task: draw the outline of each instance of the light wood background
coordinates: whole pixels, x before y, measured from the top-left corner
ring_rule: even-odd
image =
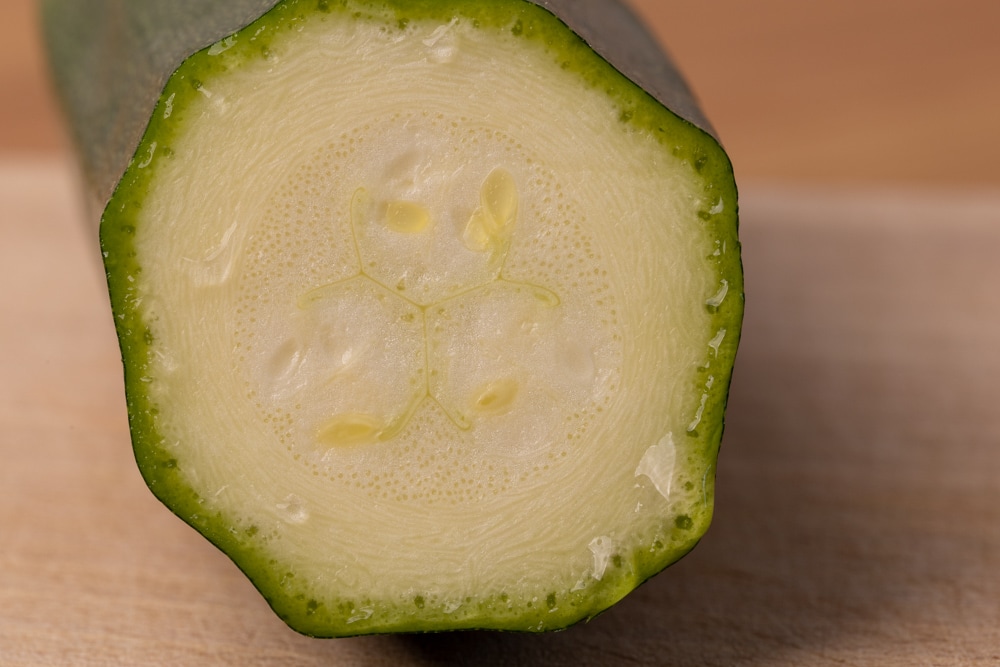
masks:
[[[323,641],[300,637],[283,626],[230,563],[150,497],[131,460],[118,356],[94,244],[83,223],[66,141],[48,91],[29,1],[3,0],[0,4],[0,666],[12,665],[889,665],[999,665],[1000,657],[1000,268],[1000,78],[1000,2],[883,0],[814,3],[785,0],[693,2],[633,0],[683,68],[732,155],[741,187],[742,233],[747,281],[747,315],[719,467],[717,520],[696,551],[593,622],[550,636],[477,633]]]

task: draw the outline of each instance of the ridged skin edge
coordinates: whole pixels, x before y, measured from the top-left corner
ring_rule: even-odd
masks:
[[[710,134],[718,142],[718,136],[699,107],[687,84],[669,56],[650,33],[643,22],[624,4],[616,0],[531,0],[554,14],[586,42],[597,53],[616,69],[646,91],[674,113]]]

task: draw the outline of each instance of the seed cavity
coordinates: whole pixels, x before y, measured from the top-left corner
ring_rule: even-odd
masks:
[[[219,228],[203,247],[225,259],[229,247],[246,247],[239,291],[240,318],[235,337],[240,360],[248,366],[246,395],[266,412],[265,422],[294,459],[316,476],[385,500],[442,504],[487,497],[541,476],[583,441],[618,387],[618,328],[612,284],[587,227],[587,216],[546,170],[530,160],[506,160],[522,148],[504,137],[506,149],[441,170],[453,158],[441,155],[434,130],[446,129],[447,147],[491,145],[496,133],[469,129],[463,118],[436,120],[405,113],[410,129],[378,140],[390,146],[382,163],[368,164],[373,142],[362,138],[368,124],[324,148],[276,193],[259,228]],[[368,461],[391,455],[399,467],[372,473]],[[559,448],[543,461],[546,441]],[[423,595],[428,608],[445,603]],[[515,443],[517,458],[508,455],[507,443]],[[504,455],[478,457],[482,451]]]

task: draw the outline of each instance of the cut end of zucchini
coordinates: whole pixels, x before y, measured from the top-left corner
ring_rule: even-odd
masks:
[[[351,2],[284,2],[240,32],[190,58],[172,75],[134,160],[104,214],[102,240],[125,363],[134,443],[140,468],[156,496],[233,558],[291,628],[316,636],[477,628],[539,631],[560,628],[597,614],[693,547],[711,520],[715,462],[743,306],[734,185],[728,160],[712,138],[667,111],[612,69],[552,15],[524,1]]]

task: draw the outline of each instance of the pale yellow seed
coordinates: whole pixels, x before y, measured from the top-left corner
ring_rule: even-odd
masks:
[[[423,206],[415,202],[403,201],[391,201],[387,204],[386,213],[386,224],[391,230],[401,233],[416,234],[427,228],[430,221],[429,211]]]
[[[320,428],[317,433],[317,439],[321,445],[333,447],[344,446],[373,442],[379,433],[379,426],[375,419],[368,415],[362,414],[350,413],[335,416]]]
[[[465,228],[463,235],[463,241],[470,250],[482,252],[505,240],[511,227],[516,220],[519,198],[517,188],[512,176],[504,169],[496,168],[488,174],[480,189],[480,204],[475,210]]]
[[[503,169],[497,167],[488,174],[481,188],[481,204],[493,220],[498,229],[504,229],[513,223],[517,213],[518,203],[518,192],[513,178],[510,173]]]
[[[509,410],[517,395],[518,387],[515,380],[507,378],[491,382],[482,387],[477,393],[477,397],[474,402],[475,409],[481,413],[490,414],[499,414]]]

